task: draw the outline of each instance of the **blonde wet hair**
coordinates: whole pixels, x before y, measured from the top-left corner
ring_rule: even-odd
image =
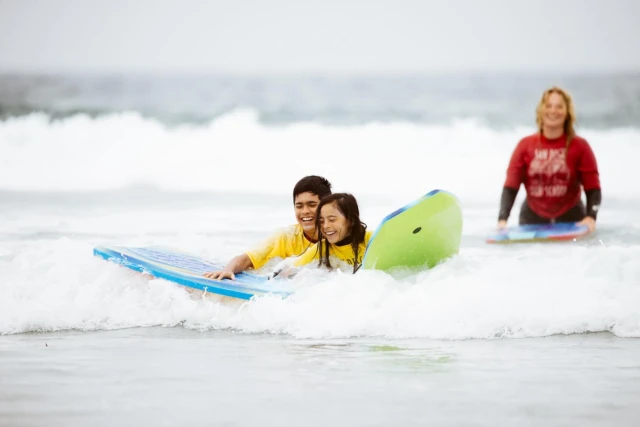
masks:
[[[574,125],[576,121],[576,117],[575,108],[571,97],[568,92],[561,88],[556,86],[554,86],[544,91],[540,101],[536,109],[536,122],[540,133],[543,133],[543,118],[546,105],[548,99],[551,94],[556,93],[562,97],[564,101],[567,113],[567,116],[564,123],[564,132],[566,136],[566,148],[568,149],[570,143],[576,133],[575,132]]]

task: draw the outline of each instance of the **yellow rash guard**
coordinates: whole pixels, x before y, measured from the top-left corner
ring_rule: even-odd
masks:
[[[306,237],[300,225],[296,224],[279,230],[263,242],[246,253],[253,265],[254,269],[258,269],[265,265],[270,259],[278,257],[284,259],[290,257],[296,257],[302,255],[309,248],[315,246]]]
[[[335,258],[352,266],[353,267],[355,255],[351,244],[341,246],[337,246],[333,244],[329,244],[329,256]],[[320,257],[318,250],[318,243],[312,244],[308,250],[294,260],[293,265],[300,266],[319,261]],[[361,264],[365,251],[373,233],[370,231],[366,231],[364,242],[359,245],[357,263]]]

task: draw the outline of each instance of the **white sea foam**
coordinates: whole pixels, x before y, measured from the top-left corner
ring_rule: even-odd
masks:
[[[91,256],[91,245],[66,238],[31,242],[15,252],[5,251],[0,260],[0,334],[67,329],[94,330],[158,325],[167,326],[183,325],[195,329],[232,329],[253,333],[284,333],[299,337],[324,338],[328,337],[381,336],[397,338],[420,337],[447,339],[525,337],[604,331],[610,331],[619,336],[640,337],[640,316],[637,311],[640,300],[640,246],[551,246],[509,251],[495,247],[463,249],[459,255],[432,270],[397,279],[381,272],[363,271],[355,275],[312,270],[295,278],[292,284],[298,291],[287,299],[269,296],[242,303],[226,304],[189,294],[183,287],[147,277]],[[205,248],[193,250],[205,257]]]
[[[482,238],[495,223],[499,194],[509,156],[517,140],[532,129],[497,132],[466,120],[446,126],[423,126],[403,123],[337,127],[306,123],[270,128],[259,123],[252,111],[240,111],[221,118],[207,126],[169,128],[131,113],[93,119],[81,115],[53,123],[40,114],[0,122],[0,188],[7,198],[0,215],[0,334],[69,329],[96,330],[157,325],[289,334],[296,337],[347,337],[351,336],[420,337],[449,339],[525,337],[607,330],[619,336],[640,337],[640,225],[636,210],[640,189],[629,177],[640,147],[640,133],[636,130],[581,131],[592,144],[600,165],[604,197],[597,236],[582,242],[502,247],[485,245]],[[462,201],[465,224],[460,254],[432,270],[397,279],[379,272],[360,271],[356,276],[311,271],[294,278],[297,294],[287,299],[264,297],[246,303],[224,304],[190,295],[181,286],[143,276],[91,256],[93,246],[100,244],[168,244],[221,263],[252,246],[274,227],[293,222],[289,196],[294,181],[309,173],[325,174],[334,184],[334,190],[360,193],[364,219],[373,229],[384,215],[436,187],[452,191]],[[143,197],[145,190],[118,190],[144,184],[159,189],[151,203]],[[211,191],[218,195],[203,202],[199,196],[177,196],[192,191]],[[46,194],[52,191],[65,193],[64,201]],[[268,195],[244,198],[243,193],[263,193]],[[117,203],[109,198],[124,194]]]

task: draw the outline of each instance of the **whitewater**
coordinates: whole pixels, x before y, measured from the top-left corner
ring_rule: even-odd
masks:
[[[167,126],[133,112],[90,118],[84,114],[56,121],[37,113],[0,123],[0,189],[2,196],[0,263],[0,334],[11,334],[36,331],[95,330],[162,325],[204,330],[228,329],[254,333],[281,333],[303,338],[368,337],[457,339],[478,338],[530,337],[606,331],[622,337],[640,337],[640,289],[639,190],[627,177],[640,150],[640,131],[635,129],[579,130],[597,153],[604,195],[597,234],[585,240],[564,244],[542,244],[502,247],[485,245],[483,237],[495,227],[499,197],[509,156],[517,141],[533,129],[492,130],[472,120],[458,120],[447,126],[419,125],[405,122],[332,127],[309,122],[278,126],[265,126],[250,109],[228,113],[206,125]],[[291,197],[293,183],[309,173],[325,176],[333,183],[334,191],[349,191],[358,197],[365,223],[373,230],[385,215],[433,189],[449,190],[460,199],[464,218],[463,241],[459,255],[430,271],[418,271],[400,278],[377,272],[363,272],[354,276],[313,274],[297,279],[300,291],[287,300],[267,296],[232,308],[196,298],[178,286],[132,274],[91,256],[92,247],[99,244],[142,245],[163,243],[220,263],[256,244],[277,227],[294,222]],[[515,224],[522,190],[510,220]]]

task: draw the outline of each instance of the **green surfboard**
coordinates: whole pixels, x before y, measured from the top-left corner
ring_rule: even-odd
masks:
[[[362,268],[367,269],[388,271],[400,267],[416,268],[423,267],[431,268],[448,258],[459,253],[463,223],[461,210],[458,199],[451,193],[441,190],[434,190],[419,199],[401,208],[385,217],[374,233],[367,248],[363,260]]]

